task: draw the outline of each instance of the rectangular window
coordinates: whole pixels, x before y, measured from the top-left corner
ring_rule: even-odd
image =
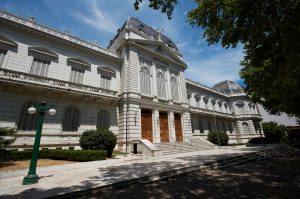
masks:
[[[102,88],[106,89],[110,89],[111,79],[111,77],[109,77],[101,75],[100,86]]]
[[[200,100],[198,99],[196,99],[196,105],[199,109],[200,107]]]
[[[8,51],[2,50],[0,48],[0,68],[3,67],[4,63],[5,56],[7,52]]]
[[[199,120],[199,129],[200,133],[204,133],[204,130],[203,125],[201,120]]]
[[[83,80],[84,70],[81,70],[73,68],[71,69],[70,82],[71,82],[79,84],[82,84]]]
[[[51,61],[43,60],[38,58],[34,58],[32,64],[31,68],[30,73],[36,75],[46,77],[48,73],[50,62]]]

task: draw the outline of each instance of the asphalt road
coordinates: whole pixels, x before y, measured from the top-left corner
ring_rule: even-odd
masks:
[[[140,184],[128,187],[116,188],[108,188],[104,189],[99,193],[95,195],[90,195],[82,198],[95,198],[124,199],[128,198],[132,199],[155,198],[188,198],[208,198],[212,199],[217,198],[270,198],[274,199],[291,198],[300,198],[300,151],[291,156],[282,158],[274,158],[270,160],[260,161],[232,167],[220,170],[214,170],[187,174],[147,184]]]

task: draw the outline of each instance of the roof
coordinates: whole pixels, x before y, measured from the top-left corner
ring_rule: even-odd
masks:
[[[130,16],[124,24],[118,31],[118,33],[122,30],[125,26],[130,27],[138,31],[141,31],[148,36],[156,40],[160,40],[162,41],[168,46],[178,52],[178,49],[175,43],[170,39],[166,36],[162,34],[157,30],[156,30],[151,27],[140,21],[136,18]],[[109,42],[108,48],[112,45],[114,41],[118,36],[118,34]]]
[[[127,21],[127,26],[135,29],[141,31],[143,31],[143,33],[149,36],[155,38],[153,39],[159,40],[159,37],[165,43],[172,48],[174,48],[177,52],[178,50],[178,49],[174,42],[171,40],[166,36],[160,33],[159,31],[155,30],[149,26],[145,24],[137,19],[133,17],[129,17]]]
[[[243,94],[244,92],[240,85],[239,86],[236,82],[228,80],[224,80],[226,81],[223,81],[214,85],[213,88],[214,89],[227,94]]]

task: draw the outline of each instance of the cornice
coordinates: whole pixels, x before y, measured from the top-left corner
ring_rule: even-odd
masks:
[[[227,98],[230,98],[231,96],[217,91],[210,88],[202,85],[198,83],[196,83],[188,79],[185,79],[186,84],[188,84],[192,85],[196,87],[198,87],[202,89],[206,90],[215,94],[220,95]]]
[[[113,59],[119,62],[123,61],[119,58],[119,57],[117,53],[101,47],[96,44],[92,43],[71,35],[67,33],[61,32],[45,26],[37,23],[31,20],[20,17],[12,14],[5,11],[0,11],[0,18],[2,22],[12,25],[20,29],[26,30],[30,32],[36,32],[49,38],[49,37],[55,40],[59,40],[60,42],[77,46],[103,55],[106,57]]]

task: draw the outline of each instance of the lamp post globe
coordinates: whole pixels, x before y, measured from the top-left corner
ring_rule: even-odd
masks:
[[[52,116],[56,114],[56,110],[53,108],[52,107],[49,111],[49,115],[51,115]]]
[[[31,116],[32,115],[36,113],[36,108],[32,106],[33,107],[28,108],[28,112]]]

